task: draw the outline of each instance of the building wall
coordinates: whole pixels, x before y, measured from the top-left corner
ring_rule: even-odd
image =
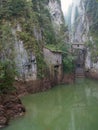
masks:
[[[62,79],[62,74],[63,76],[62,69],[62,54],[59,52],[55,52],[48,50],[50,49],[45,48],[43,49],[45,61],[49,68],[50,72],[50,79],[56,81],[54,82],[59,83]]]
[[[45,60],[48,65],[57,65],[57,64],[61,65],[62,63],[62,57],[61,53],[57,52],[53,52],[46,48],[43,49],[44,55]]]
[[[72,48],[75,49],[84,49],[84,45],[80,44],[72,44]]]

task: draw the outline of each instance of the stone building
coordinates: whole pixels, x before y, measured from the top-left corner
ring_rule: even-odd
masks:
[[[60,83],[62,79],[63,72],[62,71],[62,53],[57,51],[53,51],[47,48],[45,48],[43,49],[44,55],[44,57],[45,61],[49,68],[50,72],[50,79],[55,81],[56,83]]]
[[[78,49],[83,50],[84,48],[84,44],[82,43],[74,43],[71,45],[72,51],[73,51],[77,49],[80,50]]]

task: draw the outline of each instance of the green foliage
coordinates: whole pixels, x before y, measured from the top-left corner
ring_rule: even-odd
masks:
[[[92,20],[92,23],[90,27],[90,31],[93,33],[96,33],[98,29],[98,2],[97,4],[96,0],[87,0],[89,1],[86,0],[85,3],[86,14],[88,17],[91,22]]]
[[[0,19],[6,19],[6,20],[14,18],[21,17],[23,15],[27,15],[27,4],[26,0],[8,0],[3,2],[3,0],[1,0],[0,11]]]
[[[48,76],[47,74],[48,68],[44,60],[43,55],[42,53],[37,52],[36,55],[37,62],[38,64],[37,65],[38,71],[37,75],[39,79],[40,77],[40,79]]]
[[[96,44],[95,40],[93,40],[93,44],[91,41],[87,41],[85,44],[89,49],[89,50],[91,53],[91,58],[92,62],[96,63],[98,58],[98,43],[97,45],[98,41]],[[94,38],[94,36],[92,37]],[[97,38],[97,40],[98,40],[98,39]]]
[[[45,46],[45,47],[52,51],[58,52],[62,52],[61,48],[57,45],[52,44],[48,44],[46,45]]]
[[[72,73],[74,70],[74,65],[73,60],[74,62],[74,57],[70,54],[67,55],[63,54],[63,69],[65,73]]]
[[[15,77],[16,71],[15,73],[15,68],[13,62],[9,60],[6,60],[2,62],[1,60],[0,65],[0,92],[1,94],[6,93],[6,94],[13,91],[15,89],[13,85],[13,84]]]
[[[36,14],[39,24],[39,26],[41,29],[41,33],[43,37],[42,38],[43,42],[47,44],[52,44],[56,43],[55,33],[53,27],[50,14],[48,8],[46,8],[47,3],[48,5],[48,0],[39,1],[35,0],[36,1],[32,0],[33,5],[33,9]]]
[[[0,33],[0,48],[1,52],[0,55],[2,55],[2,53],[5,60],[13,60],[14,58],[14,46],[15,40],[11,32],[11,28],[14,28],[18,25],[16,24],[20,24],[22,31],[17,31],[17,34],[18,40],[22,40],[26,49],[28,53],[31,52],[32,52],[35,54],[37,62],[38,72],[38,77],[44,77],[47,69],[47,65],[45,64],[42,52],[43,45],[54,45],[60,50],[66,51],[65,42],[65,32],[68,31],[64,24],[62,24],[60,30],[59,35],[56,36],[52,23],[50,14],[48,8],[45,6],[47,5],[49,1],[48,0],[44,0],[40,1],[36,0],[29,1],[25,0],[1,0],[0,3],[0,22],[2,25],[0,28],[1,32]],[[59,0],[57,1],[60,2]],[[10,50],[11,47],[11,52]]]
[[[35,37],[30,35],[30,33],[26,32],[17,32],[17,34],[19,38],[20,39],[24,42],[24,46],[27,50],[32,51],[34,52],[36,44],[37,41],[36,41]]]
[[[41,44],[39,44],[35,38],[35,36],[34,38],[31,34],[30,36],[30,32],[25,31],[23,32],[18,32],[19,38],[20,39],[24,42],[24,47],[26,48],[27,52],[33,52],[35,54],[37,62],[37,74],[38,78],[42,78],[45,77],[46,73],[45,71],[47,66],[46,65],[44,61],[44,58],[43,57]]]
[[[5,24],[0,25],[0,93],[7,93],[13,90],[13,83],[15,76],[15,71],[14,56],[14,45],[15,41],[11,31],[11,27],[10,27],[9,23],[5,22],[7,23]]]
[[[0,57],[3,57],[3,59],[9,59],[13,60],[14,54],[14,45],[15,41],[11,31],[11,27],[10,27],[9,23],[4,24],[6,25],[1,25],[0,28],[0,34],[1,32],[0,39]]]
[[[85,3],[86,15],[87,15],[90,22],[91,22],[90,27],[89,35],[92,36],[92,43],[91,41],[87,41],[87,47],[89,47],[91,54],[92,58],[91,56],[93,62],[96,62],[97,61],[98,53],[98,2],[95,0],[87,0],[89,1],[86,0]]]
[[[62,61],[63,63],[63,69],[64,73],[72,73],[74,70],[74,65],[73,60],[74,62],[74,56],[72,56],[72,54],[68,52],[69,48],[68,44],[65,44],[61,45],[63,44],[59,44],[56,46],[57,45],[53,45],[49,44],[51,45],[46,45],[46,47],[52,51],[57,52],[61,52],[63,57]]]

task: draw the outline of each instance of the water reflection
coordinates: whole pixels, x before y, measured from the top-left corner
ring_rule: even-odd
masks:
[[[90,81],[86,80],[85,83],[78,84],[72,85],[59,86],[52,89],[47,92],[36,94],[23,97],[22,100],[26,107],[27,111],[26,115],[13,121],[12,121],[10,126],[4,129],[5,130],[97,130],[98,128],[98,122],[97,124],[98,116],[98,91],[97,84],[98,82]]]

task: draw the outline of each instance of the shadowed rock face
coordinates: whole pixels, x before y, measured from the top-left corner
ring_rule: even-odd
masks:
[[[14,95],[2,95],[4,96],[0,97],[0,99],[2,99],[0,102],[0,128],[5,127],[7,124],[8,126],[9,119],[14,118],[18,116],[23,115],[25,111],[25,109],[21,102],[19,98]]]

